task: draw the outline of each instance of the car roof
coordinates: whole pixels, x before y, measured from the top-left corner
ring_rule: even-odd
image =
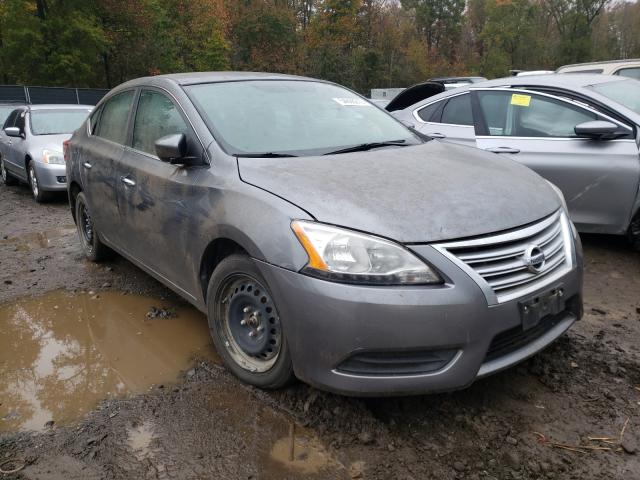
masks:
[[[597,74],[563,73],[553,73],[553,74],[505,77],[484,82],[473,84],[474,88],[505,86],[547,86],[561,88],[582,88],[597,84],[611,82],[628,80],[628,78],[616,76]]]
[[[571,64],[563,65],[557,69],[560,70],[566,68],[574,67],[606,65],[613,64],[617,64],[636,63],[640,62],[640,58],[635,59],[630,59],[608,60],[604,61],[588,62]]]
[[[87,109],[92,110],[94,107],[90,105],[74,104],[38,104],[34,105],[28,105],[29,110],[62,110],[60,109],[67,110],[80,110]]]
[[[137,78],[121,84],[118,88],[152,84],[164,80],[171,81],[179,85],[189,85],[205,83],[240,81],[263,80],[293,80],[316,81],[323,82],[325,81],[306,77],[283,74],[252,72],[220,71],[222,72],[196,72],[167,74]]]

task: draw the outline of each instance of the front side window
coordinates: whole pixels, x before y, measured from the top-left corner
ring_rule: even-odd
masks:
[[[6,125],[4,125],[10,114],[14,111],[14,107],[10,106],[0,106],[0,125],[2,125],[6,127]]]
[[[134,96],[134,91],[128,91],[117,95],[108,100],[103,106],[95,135],[120,144],[125,144],[127,137],[127,122]]]
[[[390,115],[347,89],[331,84],[312,81],[278,80],[254,80],[250,81],[224,82],[186,86],[185,89],[216,138],[230,154],[285,153],[295,155],[318,155],[357,145],[390,141],[417,144],[422,142],[417,136]]]
[[[7,128],[15,126],[15,122],[19,114],[22,110],[17,109],[19,110],[12,110],[8,117],[7,118],[4,123],[3,128]]]
[[[441,123],[456,125],[473,126],[473,117],[470,96],[468,93],[451,98],[445,105],[442,114]]]
[[[616,75],[631,78],[638,80],[640,80],[640,67],[629,67],[631,68],[626,68],[620,69],[614,73]]]
[[[528,93],[498,91],[483,91],[478,93],[480,106],[490,135],[495,136],[540,137],[558,137],[563,138],[576,137],[574,129],[576,125],[598,119],[596,114],[581,108],[556,99]]]
[[[189,130],[186,123],[174,104],[168,97],[161,93],[153,91],[146,90],[141,93],[135,118],[133,137],[133,148],[151,154],[155,155],[155,142],[162,137],[171,134],[187,134]]]
[[[80,109],[76,110],[70,109],[48,110],[31,110],[30,117],[31,133],[35,135],[46,135],[69,134],[76,130],[84,121],[90,112],[88,109]],[[19,117],[16,123],[16,127],[20,121],[25,119]]]

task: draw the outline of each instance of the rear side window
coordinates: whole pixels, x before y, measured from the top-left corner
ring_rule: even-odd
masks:
[[[165,95],[156,91],[146,90],[141,93],[136,114],[133,135],[133,148],[150,154],[155,155],[155,142],[166,135],[177,134],[181,133],[187,135],[189,131],[187,125],[173,102]]]
[[[426,122],[437,122],[438,120],[436,114],[443,102],[436,102],[420,109],[417,113],[422,120]]]
[[[96,130],[96,135],[106,139],[124,145],[127,137],[127,121],[133,100],[134,91],[128,91],[117,95],[108,100],[103,106],[101,115]]]
[[[90,118],[90,123],[89,121],[90,127],[90,134],[93,134],[92,135],[96,133],[96,130],[102,108],[98,109],[99,110],[94,111]]]
[[[615,75],[631,78],[638,80],[640,80],[640,67],[635,67],[631,68],[627,68],[619,69],[619,70],[615,72]]]
[[[444,107],[442,114],[441,123],[456,125],[462,125],[473,126],[473,117],[470,96],[469,94],[463,94],[450,99]]]

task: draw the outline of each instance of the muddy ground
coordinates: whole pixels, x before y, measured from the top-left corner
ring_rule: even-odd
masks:
[[[586,266],[584,319],[556,344],[520,366],[481,381],[461,392],[405,398],[355,399],[328,394],[299,383],[280,392],[263,392],[243,385],[220,367],[209,343],[205,353],[186,360],[176,380],[108,394],[86,414],[80,408],[75,419],[51,418],[31,431],[25,431],[6,394],[0,400],[0,470],[17,470],[0,478],[57,479],[199,478],[244,479],[318,478],[411,479],[640,479],[640,254],[631,251],[622,239],[608,236],[583,236]],[[121,258],[97,266],[84,262],[64,197],[48,205],[35,205],[25,187],[0,187],[0,308],[27,311],[30,296],[62,295],[94,300],[115,295],[143,297],[149,306],[162,304],[183,313],[188,307],[157,282]],[[4,338],[0,352],[0,382],[7,384],[14,358]],[[179,322],[182,313],[175,318],[144,318],[139,308],[132,321],[146,322],[153,333],[153,322]],[[53,403],[74,400],[74,389],[54,395]],[[152,362],[150,350],[141,349],[138,362]],[[43,338],[47,338],[46,321],[33,313],[29,321],[42,322]],[[59,298],[55,307],[66,308]]]

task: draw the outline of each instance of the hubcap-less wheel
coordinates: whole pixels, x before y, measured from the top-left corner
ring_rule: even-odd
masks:
[[[93,225],[89,214],[86,207],[83,202],[81,206],[80,213],[79,224],[78,224],[81,235],[82,240],[86,249],[90,254],[93,249]]]
[[[29,166],[29,175],[30,183],[33,194],[35,198],[37,198],[39,192],[37,178],[33,166]]]
[[[216,300],[216,311],[215,319],[222,334],[225,348],[235,362],[244,369],[253,372],[265,372],[272,368],[279,356],[282,346],[282,331],[279,317],[271,296],[260,282],[245,274],[235,274],[226,279],[219,290]]]

